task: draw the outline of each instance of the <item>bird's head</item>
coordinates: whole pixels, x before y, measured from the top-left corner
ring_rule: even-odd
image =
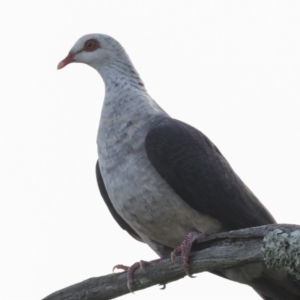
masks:
[[[64,59],[58,64],[57,69],[61,69],[67,65],[73,62],[77,62],[84,63],[96,69],[104,64],[109,64],[110,61],[115,61],[122,56],[126,55],[126,54],[122,46],[115,40],[109,36],[102,34],[89,34],[80,38],[75,44],[70,51],[66,58]]]

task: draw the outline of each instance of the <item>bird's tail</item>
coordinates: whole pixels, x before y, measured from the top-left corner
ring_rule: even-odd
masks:
[[[300,300],[300,282],[295,279],[294,277],[287,275],[283,278],[284,277],[274,279],[273,277],[265,276],[264,276],[254,280],[251,284],[252,288],[265,300]]]
[[[300,281],[294,277],[284,272],[280,272],[275,270],[267,269],[260,264],[261,263],[256,263],[241,267],[224,270],[220,272],[211,272],[214,274],[230,280],[251,286],[264,300],[300,300]],[[261,268],[263,268],[263,272],[260,272]],[[255,270],[257,273],[255,274]]]

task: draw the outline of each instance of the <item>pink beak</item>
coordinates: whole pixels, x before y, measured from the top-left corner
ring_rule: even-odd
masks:
[[[61,61],[57,66],[57,68],[58,70],[63,68],[70,63],[72,63],[74,60],[74,54],[70,53],[69,53],[66,58]]]

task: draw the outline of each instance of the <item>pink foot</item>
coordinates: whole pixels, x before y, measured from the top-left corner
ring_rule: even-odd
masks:
[[[135,271],[139,268],[140,268],[144,271],[145,271],[145,267],[149,266],[151,264],[155,264],[161,261],[161,259],[157,259],[149,261],[144,261],[142,260],[139,262],[134,263],[132,266],[128,267],[121,264],[115,265],[113,268],[113,273],[115,269],[119,269],[123,270],[127,272],[127,286],[130,292],[133,293],[132,284],[133,286],[133,275]]]
[[[180,252],[181,254],[182,261],[183,263],[183,267],[186,273],[189,277],[195,277],[190,274],[190,267],[188,263],[189,253],[190,255],[191,248],[195,240],[199,238],[207,236],[204,233],[196,231],[191,231],[193,232],[188,233],[181,244],[171,252],[171,259],[174,264],[175,262],[175,258]]]

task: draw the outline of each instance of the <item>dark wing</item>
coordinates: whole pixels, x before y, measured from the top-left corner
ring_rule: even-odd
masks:
[[[174,119],[166,119],[155,127],[147,134],[145,144],[148,157],[152,164],[158,172],[184,201],[188,203],[191,207],[200,212],[211,216],[220,221],[227,230],[231,230],[275,223],[274,219],[271,215],[256,197],[235,173],[227,161],[222,155],[215,145],[202,133],[193,127]]]
[[[139,235],[129,226],[126,222],[117,212],[113,206],[110,200],[106,190],[100,170],[99,165],[97,160],[96,167],[96,176],[98,185],[101,195],[105,202],[110,212],[114,218],[121,228],[125,230],[134,238],[139,241],[143,242]]]

